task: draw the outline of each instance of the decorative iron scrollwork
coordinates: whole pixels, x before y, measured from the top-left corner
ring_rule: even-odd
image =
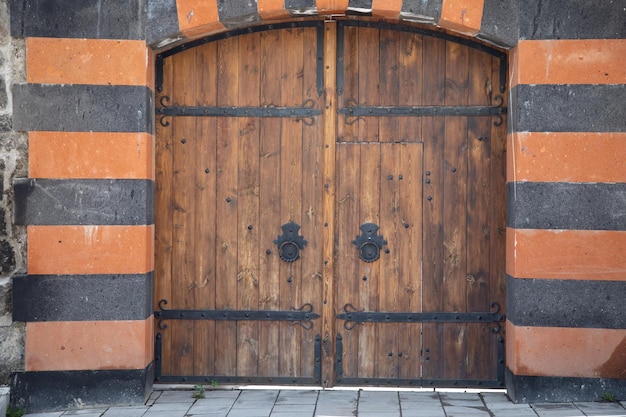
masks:
[[[356,245],[359,251],[359,256],[361,260],[369,263],[378,260],[380,256],[380,251],[387,242],[383,237],[377,234],[379,228],[376,224],[370,223],[365,223],[359,227],[362,232],[363,233],[351,242]]]
[[[286,262],[293,262],[300,258],[300,251],[308,242],[301,236],[297,234],[301,226],[294,222],[289,222],[281,226],[283,234],[278,236],[273,242],[277,245],[280,259]]]

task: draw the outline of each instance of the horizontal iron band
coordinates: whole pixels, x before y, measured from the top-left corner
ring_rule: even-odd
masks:
[[[444,116],[495,116],[502,115],[507,113],[507,108],[496,106],[353,106],[338,108],[338,113],[349,116]]]
[[[337,385],[350,386],[368,385],[377,386],[382,386],[386,385],[391,386],[435,387],[448,388],[461,388],[472,387],[495,388],[504,386],[504,380],[488,380],[460,379],[456,380],[450,379],[402,379],[372,378],[345,377],[337,381]]]
[[[167,304],[167,300],[160,300],[159,305],[159,310],[154,312],[155,318],[162,320],[170,319],[173,320],[217,320],[240,321],[310,321],[319,318],[319,314],[312,312],[313,308],[311,304],[304,304],[300,309],[288,310],[242,310],[220,309],[201,310],[181,309],[165,309],[163,306]]]
[[[413,322],[417,323],[426,322],[469,322],[488,323],[501,322],[505,320],[505,315],[491,312],[475,312],[465,313],[443,312],[408,313],[404,312],[370,312],[365,311],[361,312],[350,312],[339,314],[335,317],[342,320],[361,323],[368,322],[393,322],[397,323],[405,322],[409,323]]]
[[[322,110],[304,107],[233,107],[227,106],[213,107],[191,106],[183,107],[169,106],[167,107],[160,107],[156,108],[156,114],[170,116],[218,117],[216,116],[229,117],[287,117],[298,118],[318,116],[322,114]]]

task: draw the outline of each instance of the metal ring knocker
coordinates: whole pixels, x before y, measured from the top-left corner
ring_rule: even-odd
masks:
[[[307,242],[303,237],[297,234],[301,226],[296,223],[291,222],[281,225],[284,234],[278,236],[273,242],[277,245],[280,259],[286,262],[293,262],[300,258],[300,250],[303,249]]]
[[[380,228],[376,224],[370,223],[366,223],[360,226],[361,232],[363,233],[351,242],[356,245],[359,251],[359,258],[364,261],[369,263],[378,260],[380,256],[380,251],[387,242],[384,238],[376,233]]]

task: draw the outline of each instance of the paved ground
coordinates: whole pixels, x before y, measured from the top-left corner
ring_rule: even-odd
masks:
[[[370,417],[525,417],[626,416],[625,402],[603,403],[513,404],[503,392],[492,392],[478,393],[394,391],[350,390],[252,390],[224,390],[206,391],[204,399],[194,399],[191,391],[172,390],[166,391],[156,390],[145,406],[116,407],[97,409],[77,409],[64,412],[25,414],[29,417],[62,417],[79,415],[83,417],[301,417],[343,417],[347,416]]]

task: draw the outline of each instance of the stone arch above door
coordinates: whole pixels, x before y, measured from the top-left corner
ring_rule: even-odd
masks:
[[[471,36],[504,48],[510,48],[518,42],[518,6],[516,0],[402,0],[267,0],[250,1],[190,0],[154,0],[148,2],[146,34],[148,43],[157,50],[166,49],[199,37],[265,22],[314,16],[341,16],[350,15],[367,16],[428,24],[458,33]]]

